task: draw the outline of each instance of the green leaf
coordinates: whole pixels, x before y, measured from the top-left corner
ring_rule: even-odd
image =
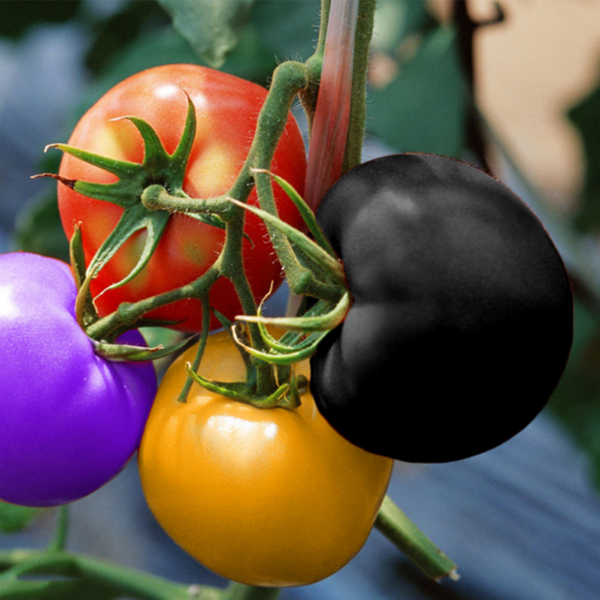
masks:
[[[399,152],[426,152],[458,157],[465,145],[464,126],[469,99],[467,84],[460,65],[455,33],[452,29],[441,26],[425,36],[412,60],[400,67],[398,76],[382,89],[372,90],[370,96],[368,122],[371,132]]]
[[[399,0],[387,1],[378,1],[375,17],[372,46],[375,50],[395,53],[400,45],[410,36],[432,26],[435,22],[429,11],[428,3],[411,0]]]
[[[15,505],[0,501],[0,531],[6,533],[10,533],[22,531],[35,517],[39,513],[39,509],[28,507]]]
[[[76,17],[81,5],[81,0],[72,0],[68,2],[61,0],[45,0],[41,2],[25,2],[21,0],[2,0],[1,8],[2,12],[2,19],[0,19],[0,36],[6,36],[12,38],[18,38],[32,27],[37,24],[66,22]]]
[[[290,59],[305,60],[311,55],[315,47],[318,31],[321,0],[284,1],[280,0],[260,0],[253,5],[250,18],[252,27],[259,35],[261,41],[271,56],[276,56],[279,61]]]
[[[14,244],[17,249],[59,259],[68,262],[69,258],[69,243],[63,229],[60,218],[55,191],[39,196],[30,203],[19,213],[14,232]]]
[[[230,52],[234,49],[248,20],[250,9],[254,0],[157,0],[172,17],[173,25],[188,42],[201,58],[214,68],[221,67]]]
[[[600,82],[592,92],[569,110],[568,116],[579,132],[583,144],[585,168],[584,181],[576,218],[576,225],[583,231],[599,230],[600,226]]]
[[[151,34],[156,35],[160,29],[171,28],[171,21],[169,16],[159,4],[153,0],[125,0],[115,5],[108,15],[95,15],[96,20],[90,30],[91,39],[85,57],[85,65],[93,76],[97,76],[103,72],[107,65],[114,61],[120,61],[125,51],[143,35]],[[88,13],[85,18],[92,19]]]

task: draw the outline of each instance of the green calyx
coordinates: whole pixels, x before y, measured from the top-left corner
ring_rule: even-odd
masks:
[[[65,144],[51,146],[116,176],[115,183],[97,183],[49,175],[82,195],[119,206],[124,210],[115,228],[86,266],[80,229],[76,229],[71,240],[71,261],[78,289],[75,317],[94,342],[96,351],[110,360],[152,360],[182,348],[135,348],[117,343],[118,336],[131,328],[143,326],[169,326],[174,324],[147,320],[144,316],[159,306],[193,297],[202,301],[204,313],[209,314],[208,294],[216,279],[223,276],[231,281],[245,311],[238,321],[246,321],[248,337],[242,338],[237,327],[223,325],[233,331],[234,339],[246,361],[248,375],[243,383],[225,384],[203,380],[192,368],[180,399],[185,400],[192,381],[225,396],[263,407],[293,407],[299,404],[298,381],[293,372],[293,364],[310,357],[327,333],[342,322],[351,304],[342,264],[323,234],[311,209],[290,184],[268,170],[272,152],[264,152],[261,124],[272,122],[265,115],[290,109],[286,103],[265,102],[256,135],[261,142],[253,145],[237,180],[228,192],[216,198],[192,198],[183,191],[183,183],[196,132],[196,108],[188,96],[188,110],[184,129],[175,151],[169,155],[151,124],[136,116],[121,117],[133,124],[144,142],[144,157],[140,164],[105,157]],[[90,290],[91,282],[135,232],[145,230],[144,244],[133,269],[120,281],[113,283],[100,293],[125,285],[139,274],[151,258],[171,217],[175,213],[183,214],[225,231],[225,242],[222,252],[210,269],[189,285],[132,303],[122,303],[115,313],[99,318]],[[244,215],[249,210],[264,221],[292,293],[314,298],[313,307],[291,318],[265,319],[255,304],[245,277],[242,256],[238,255],[241,236],[248,238],[243,229]],[[308,235],[278,218],[273,195],[273,184],[282,187],[303,217]],[[245,203],[252,187],[256,187],[261,209]],[[270,324],[287,330],[278,340],[269,333]],[[279,75],[273,86],[281,85],[284,92],[292,97],[287,81]],[[201,333],[201,342],[209,334],[207,321]],[[273,151],[278,138],[266,138]]]
[[[69,180],[58,175],[50,175],[82,195],[117,205],[123,208],[123,213],[116,227],[98,250],[87,268],[87,276],[93,278],[133,234],[141,230],[146,230],[145,244],[135,267],[124,279],[111,285],[108,289],[119,287],[131,281],[147,264],[160,240],[171,214],[168,210],[151,210],[142,203],[142,195],[147,188],[158,183],[168,190],[172,196],[185,196],[182,186],[196,131],[196,121],[194,105],[188,97],[188,108],[185,127],[178,145],[172,155],[167,152],[154,129],[145,120],[132,116],[123,117],[136,127],[144,142],[144,157],[142,163],[135,163],[108,158],[65,144],[49,145],[114,175],[119,179],[115,183],[103,184],[78,180]]]
[[[185,202],[190,199],[183,189],[183,183],[196,132],[196,117],[194,105],[188,96],[188,108],[184,129],[177,147],[171,155],[166,151],[155,130],[143,119],[132,116],[121,117],[132,123],[141,135],[144,145],[144,157],[141,164],[109,158],[65,144],[53,144],[46,148],[56,148],[74,157],[115,175],[118,179],[115,183],[104,184],[78,180],[70,180],[59,175],[46,173],[40,176],[50,176],[84,196],[111,203],[123,208],[123,213],[115,228],[99,248],[78,283],[85,288],[131,236],[142,229],[146,232],[144,245],[135,266],[125,278],[112,284],[100,293],[125,285],[143,270],[152,256],[173,213],[182,212],[211,226],[225,230],[226,222],[213,209],[218,213],[218,207],[209,206],[204,209],[195,205],[194,213],[185,211]],[[88,317],[90,307],[88,301]]]

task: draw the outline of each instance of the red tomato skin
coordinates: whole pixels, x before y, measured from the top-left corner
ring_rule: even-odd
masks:
[[[70,145],[113,158],[138,163],[142,162],[144,150],[142,138],[133,124],[123,117],[134,116],[144,119],[155,129],[167,152],[172,153],[179,142],[184,126],[187,109],[186,91],[196,108],[197,130],[182,189],[190,196],[204,198],[220,196],[229,190],[243,165],[253,140],[258,116],[268,91],[257,84],[198,65],[177,64],[152,68],[134,75],[113,87],[88,110],[76,126],[69,140]],[[101,294],[108,286],[123,279],[137,263],[145,232],[135,233],[107,264],[92,283],[91,291],[101,317],[116,310],[121,302],[134,302],[188,284],[204,273],[217,257],[225,239],[225,232],[182,214],[173,214],[152,258],[143,270],[128,284]],[[63,227],[69,240],[80,223],[87,265],[121,217],[123,209],[116,205],[84,196],[59,183],[58,200]],[[272,247],[264,223],[253,214],[246,215],[243,257],[247,276],[256,300],[266,296],[272,281],[274,290],[283,280],[283,273]],[[301,131],[290,112],[285,130],[275,152],[271,170],[287,180],[302,194],[306,167],[306,153]],[[176,302],[149,313],[148,318],[182,322],[173,328],[189,332],[201,330],[202,309],[199,301],[193,299]],[[58,174],[68,179],[108,183],[115,181],[115,176],[64,153]],[[243,311],[230,282],[222,277],[210,291],[211,305],[230,319]],[[303,229],[303,222],[295,206],[278,186],[273,186],[279,217],[298,228]],[[259,205],[254,189],[248,202]],[[215,328],[219,324],[213,316],[211,326]]]

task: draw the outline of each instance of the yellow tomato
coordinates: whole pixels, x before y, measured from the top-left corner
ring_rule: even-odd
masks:
[[[369,453],[349,443],[331,428],[317,410],[312,397],[308,392],[301,395],[301,407],[293,410],[281,408],[261,409],[214,394],[194,383],[186,403],[178,402],[178,396],[186,378],[185,362],[193,360],[195,351],[193,347],[173,363],[164,377],[148,421],[139,452],[139,467],[142,485],[149,507],[160,524],[175,542],[206,567],[231,580],[257,586],[290,586],[310,584],[331,575],[342,567],[361,549],[372,527],[387,488],[393,464],[391,459]],[[204,377],[220,381],[242,380],[246,373],[239,352],[227,334],[223,332],[211,336],[199,371]],[[296,367],[298,373],[308,375],[309,366],[307,361]]]

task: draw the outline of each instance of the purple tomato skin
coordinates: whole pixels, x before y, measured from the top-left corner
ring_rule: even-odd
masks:
[[[95,353],[93,343],[77,323],[74,312],[76,286],[69,267],[62,261],[29,253],[16,252],[0,255],[0,499],[11,503],[29,506],[46,507],[69,503],[88,495],[105,484],[120,472],[138,447],[157,387],[155,370],[151,363],[110,362]],[[132,344],[144,344],[141,334],[133,330],[120,339]]]

